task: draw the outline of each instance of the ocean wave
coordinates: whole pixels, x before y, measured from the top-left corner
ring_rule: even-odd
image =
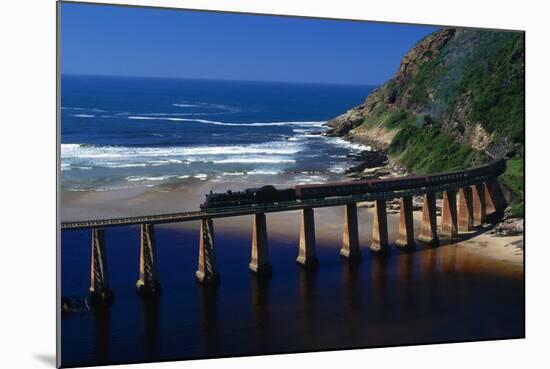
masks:
[[[333,165],[330,167],[328,169],[329,172],[337,174],[343,174],[348,169],[349,165],[346,163],[340,163],[342,164],[337,164]]]
[[[164,181],[170,179],[178,178],[180,176],[174,175],[165,175],[163,176],[148,177],[146,176],[129,176],[124,179],[129,182],[136,182],[155,181]]]
[[[71,116],[74,116],[72,117],[87,118],[93,118],[96,116],[92,114],[75,114]]]
[[[246,172],[247,175],[276,175],[281,173],[281,171],[269,170],[254,170]]]
[[[321,175],[311,175],[311,174],[307,176],[296,176],[294,180],[296,184],[304,184],[321,183],[325,182],[328,178],[327,176]]]
[[[104,113],[108,112],[109,111],[97,108],[76,107],[65,107],[61,106],[61,110],[65,110],[84,111],[88,111]]]
[[[353,143],[340,138],[321,136],[326,138],[333,145],[356,151],[371,151],[372,147],[368,145],[365,145],[357,143]]]
[[[216,113],[140,113],[138,114],[142,116],[153,117],[157,117],[186,116],[198,116],[215,115],[219,115]],[[135,114],[128,113],[127,116],[134,116]]]
[[[224,172],[220,174],[223,176],[243,176],[247,174],[246,172]]]
[[[236,109],[232,107],[227,105],[218,104],[203,102],[193,102],[183,101],[185,102],[171,104],[173,105],[171,106],[182,108],[194,108],[192,107],[201,108],[220,109],[224,110],[228,110],[230,111]]]
[[[259,126],[292,126],[315,127],[321,127],[326,121],[299,121],[277,122],[262,122],[242,123],[238,123],[224,122],[200,119],[185,118],[163,117],[157,117],[138,115],[140,116],[128,116],[127,118],[131,120],[162,120],[178,122],[193,122],[205,124],[228,126],[250,127]]]
[[[217,160],[213,160],[213,164],[229,164],[227,163],[236,164],[270,164],[291,163],[295,163],[294,159],[281,158],[277,158],[271,157],[272,158],[258,157],[252,157],[254,158],[246,157],[233,157],[227,159]]]
[[[83,144],[61,144],[62,170],[71,170],[69,165],[85,167],[124,168],[173,165],[187,165],[200,162],[218,164],[237,163],[235,164],[260,163],[272,164],[281,163],[294,163],[293,155],[303,151],[302,145],[286,141],[273,141],[268,143],[258,144],[223,146],[165,147],[106,146]]]
[[[100,166],[102,166],[112,168],[130,168],[141,167],[145,167],[149,165],[148,163],[115,163],[108,162],[104,163],[100,163],[99,167]]]
[[[200,105],[194,104],[172,104],[172,106],[177,107],[200,107]]]
[[[88,110],[87,108],[73,107],[63,107],[62,105],[61,109],[64,110]]]
[[[223,146],[203,146],[179,147],[175,146],[167,147],[141,147],[119,146],[104,146],[81,144],[61,144],[61,158],[99,158],[112,157],[116,158],[125,157],[153,157],[194,156],[227,155],[260,154],[271,155],[276,154],[287,155],[296,154],[302,150],[302,146],[297,144],[288,143],[285,141],[275,141],[262,144],[258,144]],[[171,160],[182,160],[173,158]]]

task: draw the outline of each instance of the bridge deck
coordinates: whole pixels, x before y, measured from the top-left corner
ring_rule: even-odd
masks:
[[[142,216],[65,222],[61,223],[61,230],[93,228],[98,228],[133,225],[146,223],[151,224],[165,224],[199,220],[247,215],[258,213],[267,213],[300,210],[306,208],[317,208],[337,206],[366,201],[382,200],[389,200],[406,196],[416,196],[428,193],[440,192],[448,190],[456,190],[463,187],[483,182],[488,179],[486,175],[467,180],[434,186],[387,192],[369,193],[351,196],[317,199],[299,200],[287,202],[229,207],[196,211]]]

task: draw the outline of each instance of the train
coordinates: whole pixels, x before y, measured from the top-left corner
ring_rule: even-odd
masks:
[[[484,176],[492,176],[496,177],[505,172],[506,164],[504,159],[499,159],[487,164],[460,171],[453,171],[423,176],[409,176],[387,179],[361,180],[318,184],[298,185],[290,188],[278,189],[271,185],[255,188],[251,188],[240,191],[230,191],[219,193],[211,192],[205,196],[205,201],[199,206],[203,210],[240,206],[270,204],[311,199],[318,199],[348,196],[371,193],[396,191],[424,187],[430,187],[457,182]]]

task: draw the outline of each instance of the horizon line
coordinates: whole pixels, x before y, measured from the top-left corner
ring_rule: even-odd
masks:
[[[60,77],[67,76],[97,77],[107,77],[130,78],[160,79],[190,80],[213,81],[236,82],[265,83],[299,84],[331,85],[375,87],[382,85],[391,79],[378,83],[361,83],[339,82],[325,82],[303,81],[292,81],[262,80],[242,79],[220,78],[198,77],[170,76],[153,76],[131,75],[100,74],[72,73],[64,73],[59,73]]]

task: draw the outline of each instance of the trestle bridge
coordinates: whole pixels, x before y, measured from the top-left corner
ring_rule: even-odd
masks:
[[[372,240],[369,247],[372,251],[383,254],[388,252],[389,248],[386,202],[393,199],[400,199],[400,222],[396,246],[402,248],[414,247],[416,240],[435,245],[439,242],[439,237],[456,238],[460,232],[469,232],[483,223],[489,214],[502,212],[506,205],[497,177],[503,172],[504,162],[487,164],[483,170],[476,168],[446,175],[445,181],[406,189],[393,188],[387,191],[370,192],[346,196],[297,200],[283,202],[223,207],[189,212],[67,222],[61,223],[61,230],[90,229],[92,233],[92,244],[90,294],[97,301],[108,301],[113,296],[109,286],[104,236],[105,228],[141,224],[139,279],[135,285],[143,295],[157,295],[161,289],[157,276],[157,262],[154,225],[192,221],[201,221],[198,268],[195,275],[199,282],[205,284],[216,284],[219,280],[216,264],[216,252],[213,219],[236,216],[253,215],[251,258],[249,265],[251,271],[260,275],[271,274],[271,268],[269,259],[266,214],[276,212],[302,210],[299,249],[297,263],[305,268],[317,266],[314,209],[335,206],[345,206],[341,256],[352,261],[361,259],[358,230],[357,202],[375,202]],[[420,234],[414,237],[412,196],[424,196]],[[437,225],[436,198],[439,193],[443,193],[440,230]],[[392,185],[392,179],[387,179],[387,183]],[[494,169],[499,164],[501,169]]]

